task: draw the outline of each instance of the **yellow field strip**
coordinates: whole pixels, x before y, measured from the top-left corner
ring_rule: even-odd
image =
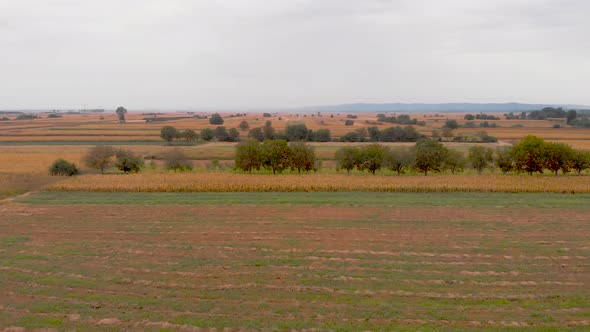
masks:
[[[150,173],[126,175],[84,175],[61,181],[50,186],[46,189],[62,191],[131,192],[263,192],[267,191],[290,192],[324,192],[347,191],[404,192],[543,192],[566,193],[590,193],[590,176],[562,176],[492,175],[447,175],[419,176],[366,176],[334,174],[282,175],[277,176],[221,173]]]

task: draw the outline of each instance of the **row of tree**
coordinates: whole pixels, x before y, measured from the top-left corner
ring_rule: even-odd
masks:
[[[332,138],[330,130],[326,128],[322,128],[314,131],[307,128],[306,124],[288,124],[284,131],[276,131],[272,125],[271,121],[266,121],[265,125],[261,127],[257,127],[249,130],[248,137],[259,141],[281,139],[291,142],[303,141],[310,142],[331,142]],[[404,127],[400,126],[386,128],[382,130],[375,126],[371,126],[366,128],[363,127],[347,133],[340,137],[340,142],[415,142],[426,136],[417,131],[413,126],[408,126]],[[203,128],[199,134],[191,129],[179,130],[171,126],[166,126],[161,128],[160,137],[168,142],[179,141],[192,142],[200,140],[207,141],[215,140],[225,142],[237,142],[241,140],[240,131],[236,128],[232,128],[228,130],[222,126],[217,127],[213,129],[209,128]],[[456,127],[446,126],[442,128],[441,133],[437,131],[433,132],[433,137],[453,137],[451,130]],[[497,142],[496,138],[486,134],[474,141],[486,142]],[[242,121],[239,126],[240,130],[247,130],[249,127],[247,121]]]
[[[535,171],[543,174],[543,170],[548,170],[557,175],[561,170],[564,174],[574,170],[579,176],[583,170],[590,168],[590,153],[575,150],[566,144],[546,142],[536,136],[529,136],[513,147],[502,147],[495,150],[488,147],[474,146],[470,148],[467,156],[456,150],[447,148],[442,144],[432,139],[421,139],[410,150],[394,150],[379,144],[373,144],[361,147],[342,147],[335,153],[339,169],[343,169],[349,172],[355,168],[361,171],[368,171],[373,174],[379,170],[385,168],[401,174],[411,169],[426,175],[430,172],[440,172],[444,170],[449,170],[453,173],[463,171],[465,167],[471,167],[480,173],[487,168],[497,167],[505,173],[510,172],[525,172],[532,175]]]
[[[462,171],[469,161],[462,154],[455,150],[448,149],[442,144],[434,140],[428,139],[421,139],[410,150],[395,150],[380,144],[372,144],[360,147],[343,147],[336,151],[336,160],[339,169],[343,169],[349,172],[355,168],[361,171],[367,171],[373,174],[384,168],[389,169],[400,174],[404,173],[409,170],[413,169],[426,175],[430,172],[440,172],[446,169],[451,170],[453,174],[458,171]],[[487,155],[493,150],[479,146],[473,146],[470,151],[469,158],[474,168],[482,169],[486,167],[488,162]]]
[[[414,125],[425,126],[426,123],[423,121],[418,121],[416,118],[412,119],[409,115],[403,114],[396,116],[387,116],[384,114],[377,114],[377,121],[382,122],[398,124],[405,125]]]
[[[239,143],[236,149],[235,160],[235,165],[236,169],[248,172],[255,170],[265,169],[272,170],[273,174],[279,173],[286,169],[297,170],[299,173],[317,170],[317,161],[314,148],[302,142],[295,142],[289,143],[285,140],[265,140],[262,144],[257,140],[252,139]]]
[[[276,131],[271,121],[266,121],[264,126],[251,129],[249,132],[249,138],[254,139],[260,142],[267,140],[274,140],[278,139],[290,142],[306,141],[311,142],[328,142],[332,140],[330,129],[325,128],[319,129],[315,131],[308,129],[306,125],[302,123],[294,124],[287,124],[287,125],[284,131]]]
[[[564,174],[575,170],[579,176],[583,170],[590,168],[590,153],[573,149],[571,146],[561,143],[547,142],[533,135],[529,135],[516,145],[512,147],[506,147],[499,150],[496,165],[505,173],[510,171],[525,172],[531,175],[537,172],[542,174],[544,170],[548,170],[557,175],[560,170]]]
[[[375,126],[364,128],[360,128],[352,132],[347,133],[340,138],[340,141],[345,142],[415,142],[425,136],[421,134],[412,126],[403,127],[399,126],[386,128],[382,130]]]

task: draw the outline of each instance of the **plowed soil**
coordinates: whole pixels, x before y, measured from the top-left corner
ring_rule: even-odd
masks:
[[[532,330],[576,330],[590,327],[590,209],[515,207],[436,207],[424,202],[423,206],[403,207],[370,206],[248,205],[157,206],[28,204],[10,202],[0,206],[0,331],[42,329],[69,330],[174,330],[197,331],[212,328],[231,331],[258,330],[377,330],[462,329],[491,330],[528,327]]]

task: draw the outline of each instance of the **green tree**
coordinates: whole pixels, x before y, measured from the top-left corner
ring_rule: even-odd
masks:
[[[400,175],[405,172],[405,170],[411,166],[414,161],[415,157],[411,151],[405,150],[399,150],[389,149],[385,151],[384,160],[384,166]]]
[[[213,131],[212,129],[208,128],[203,128],[200,133],[200,137],[205,141],[210,141],[214,138]]]
[[[120,170],[126,173],[135,173],[139,172],[141,168],[144,164],[144,161],[142,157],[132,152],[131,150],[120,149],[116,151],[116,157],[115,166]]]
[[[286,140],[265,140],[262,146],[264,165],[273,171],[273,174],[280,173],[291,165],[291,150],[288,145]]]
[[[514,166],[512,148],[513,147],[507,146],[503,147],[498,147],[496,151],[497,157],[495,161],[496,166],[505,174],[513,170]]]
[[[69,162],[63,159],[56,159],[50,167],[49,170],[50,175],[54,176],[58,175],[59,176],[71,176],[75,175],[79,173],[79,171],[74,163]]]
[[[262,150],[260,144],[256,139],[250,139],[239,143],[236,148],[235,160],[235,164],[236,168],[251,173],[254,169],[258,170],[261,168],[263,161],[263,155]]]
[[[459,126],[458,122],[456,120],[452,119],[447,119],[444,126],[446,128],[453,129],[457,129]]]
[[[440,131],[440,135],[445,138],[447,139],[451,139],[454,135],[453,133],[453,129],[452,129],[448,127],[443,127]]]
[[[262,129],[264,135],[264,139],[267,140],[274,140],[276,137],[275,129],[272,126],[272,122],[269,120],[268,119],[265,123],[264,127]]]
[[[560,169],[564,174],[569,172],[571,168],[572,160],[575,151],[568,145],[560,143],[547,142],[549,143],[545,143],[545,162],[544,167],[554,173],[555,176],[557,176]]]
[[[160,137],[166,141],[171,142],[176,139],[179,138],[179,133],[177,129],[171,126],[165,126],[161,128]]]
[[[288,141],[294,142],[299,141],[307,141],[308,139],[309,131],[305,124],[289,124],[286,126],[285,133],[286,137]]]
[[[249,135],[248,136],[253,139],[255,139],[260,142],[264,141],[264,138],[265,136],[262,128],[254,128],[249,131]]]
[[[319,129],[315,132],[314,139],[317,142],[330,142],[331,140],[331,133],[329,129],[323,128],[321,129]]]
[[[337,163],[338,169],[345,169],[348,173],[360,164],[360,150],[356,147],[342,147],[336,151],[335,156]]]
[[[366,128],[364,127],[362,127],[355,130],[358,134],[361,142],[365,142],[368,136],[368,133]]]
[[[200,135],[193,130],[191,129],[186,129],[179,134],[179,137],[183,139],[188,142],[193,142],[198,140]]]
[[[590,152],[576,151],[574,151],[571,161],[571,168],[577,172],[578,176],[580,176],[582,171],[586,169],[590,168]]]
[[[313,170],[316,162],[316,158],[315,151],[313,147],[308,145],[303,142],[294,142],[290,144],[291,154],[291,169],[297,169],[298,173],[301,173],[302,170],[306,172]]]
[[[478,171],[480,175],[483,171],[483,170],[493,163],[493,151],[491,148],[480,146],[474,146],[469,149],[468,159],[471,166]]]
[[[231,142],[239,142],[240,140],[240,134],[237,128],[230,128],[228,132],[228,138],[227,140]]]
[[[369,137],[369,141],[373,142],[377,142],[381,141],[381,133],[378,127],[374,126],[372,126],[367,128],[367,132]]]
[[[447,149],[440,143],[430,139],[425,138],[418,141],[413,149],[416,158],[413,166],[420,172],[423,172],[425,176],[430,172],[439,172],[443,169],[445,158],[447,154]]]
[[[360,149],[360,158],[361,162],[359,165],[359,170],[367,169],[371,174],[375,175],[376,171],[381,169],[383,165],[384,157],[386,153],[386,148],[379,144],[371,144],[366,146],[365,146]]]
[[[573,110],[569,110],[566,114],[566,123],[569,124],[577,118],[577,111]]]
[[[101,174],[104,174],[105,169],[112,165],[115,154],[115,149],[111,146],[102,145],[98,145],[89,149],[85,156],[83,158],[84,163],[90,168],[100,170]]]
[[[120,122],[123,123],[126,121],[126,117],[127,111],[124,107],[120,106],[115,111],[117,115]]]
[[[450,169],[453,175],[457,172],[462,172],[467,163],[467,160],[463,154],[458,151],[454,149],[448,149],[444,161],[445,168]]]
[[[543,140],[533,135],[529,135],[512,148],[512,155],[514,163],[514,169],[517,171],[523,171],[528,173],[531,175],[535,172],[542,173],[544,165],[546,164],[546,145]]]
[[[221,125],[224,123],[224,119],[222,118],[220,114],[216,113],[214,113],[209,119],[209,123],[212,125]]]
[[[247,121],[244,120],[240,122],[239,127],[242,131],[245,131],[249,129],[249,125]]]
[[[229,134],[227,130],[224,126],[218,126],[220,127],[216,127],[213,131],[213,135],[215,138],[216,139],[221,142],[228,141],[229,139]]]
[[[355,132],[350,132],[340,137],[340,141],[343,142],[360,142],[361,138],[358,132],[354,131]]]

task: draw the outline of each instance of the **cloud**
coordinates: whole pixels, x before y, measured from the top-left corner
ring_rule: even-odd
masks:
[[[590,2],[583,0],[362,0],[124,0],[78,1],[8,0],[0,4],[0,70],[4,78],[0,81],[0,108],[99,107],[113,107],[121,103],[131,108],[238,108],[306,105],[362,101],[371,102],[505,101],[590,103],[583,85],[590,73],[590,42],[586,35],[590,25],[584,14],[590,12]]]

